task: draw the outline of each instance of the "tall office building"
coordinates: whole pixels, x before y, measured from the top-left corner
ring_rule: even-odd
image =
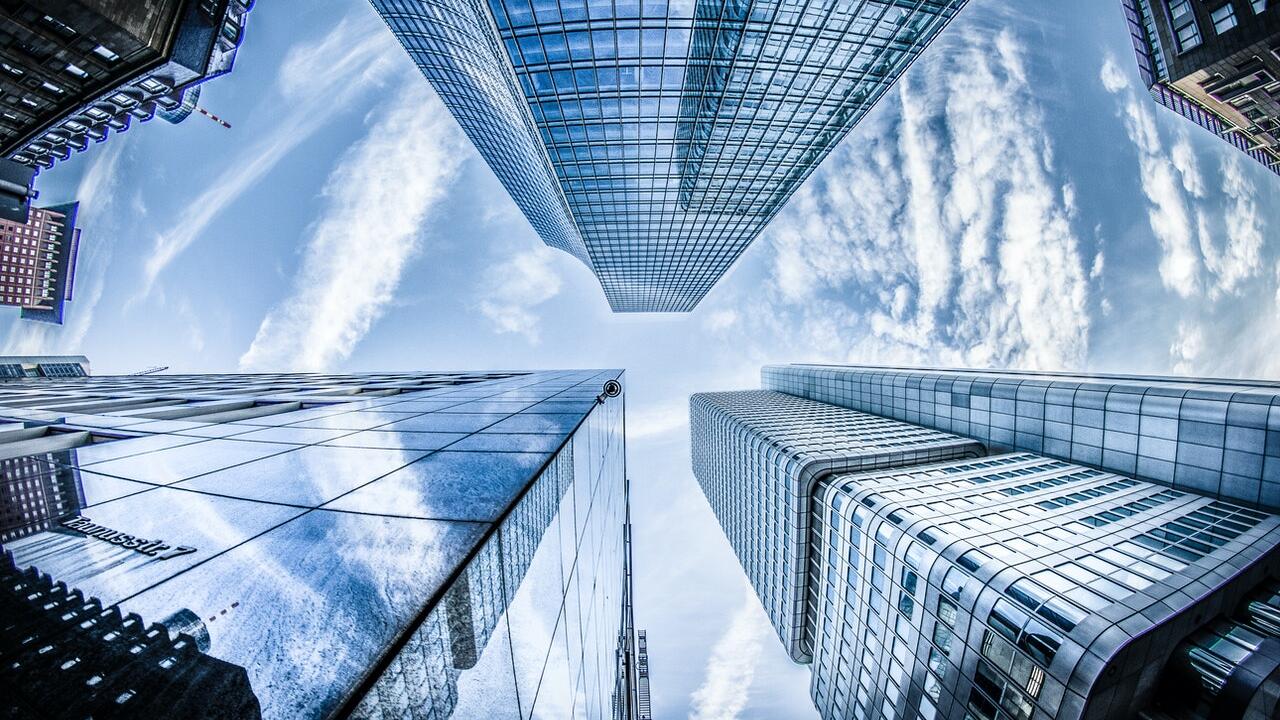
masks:
[[[196,107],[201,83],[231,71],[251,0],[159,0],[143,3],[115,2],[108,0],[9,0],[0,5],[0,155],[35,168],[47,168],[96,142],[105,141],[112,132],[126,132],[133,122],[145,122],[157,116],[176,123],[186,118]]]
[[[595,272],[614,311],[691,311],[826,155],[871,108],[964,4],[966,0],[917,0],[895,3],[880,0],[798,1],[642,0],[371,0],[546,244],[575,255]]]
[[[32,210],[26,224],[0,220],[0,304],[21,307],[21,318],[59,324],[63,321],[65,303],[72,300],[75,266],[80,238],[80,228],[76,226],[78,202]]]
[[[635,649],[631,623],[621,371],[313,375],[99,376],[8,383],[0,389],[0,456],[37,459],[41,476],[74,477],[76,499],[31,510],[29,501],[44,488],[7,462],[0,593],[0,707],[6,716],[130,717],[612,717],[623,649]],[[33,589],[52,598],[32,605]]]
[[[1157,102],[1225,140],[1280,175],[1280,6],[1276,0],[1121,0],[1143,82]]]
[[[792,659],[812,664],[811,696],[825,718],[972,718],[980,720],[1051,718],[1272,718],[1280,708],[1280,520],[1256,501],[1228,499],[1237,480],[1221,474],[1214,489],[1192,488],[1177,471],[1182,460],[1205,454],[1180,443],[1203,444],[1216,423],[1230,450],[1264,459],[1242,470],[1258,486],[1280,449],[1280,385],[1246,382],[819,366],[765,367],[765,390],[693,395],[690,402],[694,473]],[[1134,433],[1129,462],[1135,470],[1170,453],[1174,480],[1109,471],[1118,431]],[[1084,463],[1048,455],[1064,433],[1067,451],[1097,449]],[[1220,416],[1207,411],[1202,401],[1224,403]]]

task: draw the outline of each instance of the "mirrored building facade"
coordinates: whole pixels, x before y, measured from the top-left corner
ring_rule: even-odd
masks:
[[[1009,386],[1066,383],[1067,377],[1012,373],[815,366],[773,366],[763,369],[767,390],[695,395],[690,401],[694,473],[783,641],[796,661],[812,663],[811,695],[823,718],[945,718],[989,720],[1051,718],[1271,718],[1280,706],[1280,517],[1258,504],[1022,449],[1017,434],[992,433],[1005,423],[989,421]],[[1129,377],[1077,378],[1079,410],[1089,409],[1094,383],[1116,385],[1116,392],[1196,400],[1210,388],[1267,396],[1267,383]],[[1094,414],[1041,413],[1089,436]],[[884,436],[849,434],[843,427],[860,420],[883,423]],[[1265,430],[1239,449],[1266,457],[1267,435]],[[925,380],[952,383],[945,396],[921,392]],[[912,446],[932,433],[934,449],[921,454]],[[887,458],[867,465],[843,460],[879,455]],[[790,603],[777,613],[779,593]]]
[[[691,311],[826,155],[871,108],[964,4],[965,0],[718,1],[707,0],[371,0],[547,245],[572,253],[594,270],[614,311]]]
[[[304,375],[109,376],[13,382],[0,389],[0,513],[3,560],[0,564],[0,706],[15,717],[547,717],[626,718],[615,714],[623,651],[635,647],[630,618],[623,410],[619,371],[547,371],[543,372]]]

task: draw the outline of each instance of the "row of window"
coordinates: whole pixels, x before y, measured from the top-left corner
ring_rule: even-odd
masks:
[[[1195,16],[1191,0],[1168,0],[1168,8],[1174,34],[1179,52],[1184,52],[1199,46],[1203,41],[1201,30]],[[1234,6],[1230,1],[1209,10],[1209,15],[1216,35],[1221,35],[1237,26],[1238,22]],[[1254,15],[1259,14],[1268,9],[1268,0],[1250,0],[1250,5]]]

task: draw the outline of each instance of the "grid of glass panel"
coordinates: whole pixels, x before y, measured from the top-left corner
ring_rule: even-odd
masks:
[[[540,187],[548,158],[571,218],[612,307],[618,311],[691,311],[830,150],[858,122],[967,0],[734,0],[489,0],[488,13],[463,0],[377,0],[373,1],[525,212],[551,203],[552,192],[540,188],[538,203],[517,195],[522,177],[510,171],[513,151],[536,159]],[[483,57],[447,39],[463,24],[462,38],[483,49]],[[531,148],[524,123],[532,117],[540,147]],[[476,105],[513,105],[500,113],[476,114]],[[514,131],[519,124],[520,143],[500,140]],[[495,41],[506,49],[502,62],[493,53]],[[513,69],[518,89],[507,80]]]
[[[371,0],[373,5],[454,116],[527,219],[547,245],[568,252],[589,266],[591,262],[536,129],[486,9],[479,0]]]
[[[1280,517],[1041,456],[1021,453],[825,478],[815,492],[806,644],[813,649],[813,698],[823,717],[1017,719],[1082,717],[1093,702],[1107,704],[1114,716],[1132,716],[1151,699],[1150,689],[1174,648],[1191,628],[1174,621],[1179,612],[1196,608],[1206,618],[1234,601],[1276,567]],[[1162,547],[1146,541],[1154,530],[1172,525],[1182,528],[1186,535]]]
[[[938,370],[898,368],[793,365],[764,367],[763,384],[765,388],[972,437],[991,447],[1032,451],[1180,489],[1273,509],[1280,508],[1280,383],[1177,378]]]
[[[927,429],[774,392],[748,391],[694,395],[691,399],[692,460],[694,473],[782,641],[796,660],[808,659],[800,636],[804,615],[810,497],[814,483],[825,474],[981,455],[984,451],[978,443]]]
[[[605,380],[621,377],[618,371],[551,371],[531,373],[384,373],[359,376],[291,375],[101,377],[21,381],[6,385],[0,401],[0,448],[48,440],[50,429],[69,436],[93,435],[101,441],[35,456],[38,462],[0,462],[0,502],[25,502],[20,512],[0,511],[3,558],[19,571],[44,573],[121,618],[192,618],[178,630],[163,622],[157,631],[202,640],[202,653],[242,671],[265,717],[325,716],[353,711],[363,717],[529,716],[609,718],[622,613],[624,487],[623,398],[596,401]],[[97,681],[64,687],[48,682],[59,663],[80,668],[73,641],[51,635],[51,651],[21,658],[41,682],[23,685],[6,676],[5,686],[22,688],[21,703],[47,709],[56,696],[85,708],[112,701],[92,688],[118,688],[136,674],[95,657]],[[122,702],[151,702],[191,678],[173,676],[168,687],[139,688]]]
[[[613,718],[612,696],[617,669],[615,659],[623,596],[624,452],[620,403],[609,402],[594,411],[533,485],[446,593],[441,604],[412,635],[353,714],[357,718],[400,718],[410,708],[414,717],[443,718],[450,716],[496,718],[549,717]]]

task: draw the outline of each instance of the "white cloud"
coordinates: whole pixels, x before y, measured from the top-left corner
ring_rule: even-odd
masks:
[[[652,438],[687,429],[689,413],[687,400],[682,398],[678,401],[669,403],[639,405],[629,410],[626,422],[626,432],[628,439]]]
[[[540,246],[517,253],[494,266],[485,275],[479,309],[483,315],[491,321],[498,332],[520,334],[533,344],[539,342],[541,325],[540,318],[535,312],[536,307],[558,295],[562,287],[561,275],[554,265],[556,261],[555,252],[549,248]]]
[[[1075,227],[1075,192],[1071,183],[1057,178],[1051,145],[1044,131],[1045,113],[1028,78],[1026,46],[1014,33],[973,26],[954,26],[898,87],[798,193],[768,231],[774,250],[774,300],[781,305],[749,316],[756,322],[777,322],[809,358],[895,362],[938,362],[1043,368],[1076,367],[1084,363],[1089,335],[1088,280]],[[774,321],[780,311],[791,315]]]
[[[735,325],[739,320],[739,315],[737,311],[730,308],[714,310],[708,314],[705,319],[704,324],[707,329],[716,332],[725,330]]]
[[[1090,279],[1096,279],[1102,277],[1105,267],[1105,257],[1103,251],[1099,251],[1095,254],[1089,273]]]
[[[1100,76],[1104,88],[1119,97],[1121,117],[1127,133],[1138,153],[1141,186],[1148,199],[1148,222],[1162,249],[1159,271],[1163,284],[1183,297],[1195,296],[1200,290],[1201,263],[1197,249],[1199,223],[1193,221],[1193,212],[1189,206],[1188,191],[1202,189],[1202,184],[1194,160],[1194,154],[1184,138],[1176,153],[1167,151],[1160,137],[1150,98],[1139,94],[1118,68],[1114,57],[1107,56],[1102,66]]]
[[[1244,282],[1259,275],[1262,270],[1262,251],[1265,226],[1256,201],[1258,191],[1245,170],[1246,159],[1239,152],[1223,144],[1215,148],[1221,160],[1222,193],[1228,202],[1220,202],[1222,197],[1209,191],[1185,122],[1170,115],[1170,121],[1180,123],[1171,146],[1162,141],[1155,105],[1145,93],[1139,93],[1127,80],[1116,80],[1119,73],[1114,57],[1106,57],[1100,75],[1104,87],[1116,96],[1125,129],[1138,154],[1141,185],[1148,200],[1148,222],[1162,249],[1159,271],[1164,285],[1185,298],[1205,296],[1212,300],[1222,295],[1238,294]]]
[[[1183,187],[1187,192],[1196,197],[1203,197],[1205,190],[1204,180],[1200,173],[1197,158],[1191,144],[1188,132],[1184,129],[1178,132],[1177,137],[1170,151],[1170,160],[1178,171]]]
[[[277,80],[277,104],[285,110],[269,130],[233,157],[224,171],[210,182],[207,190],[190,202],[171,228],[157,236],[146,262],[138,300],[149,295],[159,276],[177,257],[201,237],[212,221],[272,170],[291,151],[325,125],[331,118],[371,88],[383,84],[397,61],[407,64],[403,51],[372,14],[363,13],[356,19],[347,18],[338,23],[331,32],[317,42],[300,43],[291,50],[282,63]]]
[[[251,345],[239,361],[242,369],[322,370],[347,357],[392,300],[406,264],[419,248],[421,230],[430,212],[447,191],[466,155],[463,137],[443,105],[417,78],[392,93],[392,99],[369,114],[372,122],[364,138],[347,150],[331,171],[323,192],[327,207],[310,232],[292,294],[265,316]]]
[[[748,701],[748,695],[761,653],[762,640],[773,637],[766,620],[749,585],[745,588],[742,605],[730,620],[728,626],[713,648],[705,670],[703,682],[691,697],[692,712],[690,716],[691,720],[734,720],[740,716]]]
[[[1194,374],[1200,366],[1201,356],[1205,348],[1205,339],[1203,331],[1197,324],[1188,322],[1181,322],[1178,326],[1176,338],[1170,348],[1170,355],[1174,372],[1180,374]]]
[[[1221,169],[1223,190],[1229,202],[1223,215],[1226,239],[1224,248],[1219,249],[1213,244],[1208,234],[1202,232],[1201,247],[1207,269],[1218,277],[1213,293],[1234,293],[1243,281],[1260,273],[1262,266],[1263,230],[1264,223],[1256,201],[1258,190],[1247,177],[1244,170],[1245,159],[1234,151],[1224,156]]]
[[[74,199],[80,203],[77,222],[82,231],[73,286],[73,300],[66,305],[63,325],[17,319],[11,328],[4,347],[4,354],[81,354],[83,341],[92,323],[96,308],[102,297],[113,252],[114,235],[111,220],[118,196],[120,169],[127,138],[118,137],[95,155],[76,189]]]

